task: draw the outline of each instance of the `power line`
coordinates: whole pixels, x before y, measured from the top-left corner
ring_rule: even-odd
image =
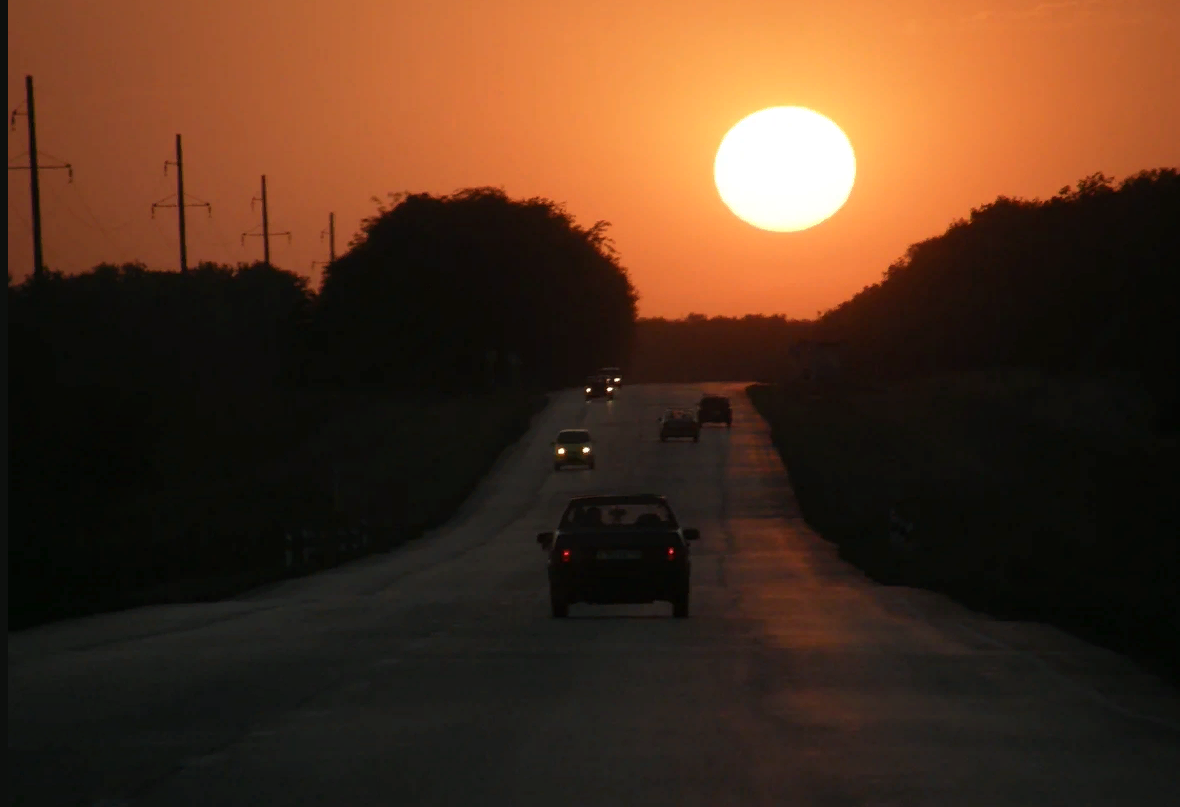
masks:
[[[126,224],[113,228],[105,228],[85,199],[80,185],[76,183],[70,186],[75,192],[65,199],[74,199],[81,207],[90,222],[83,221],[92,226],[100,232],[110,247],[123,255],[124,259],[131,260],[131,251],[126,248],[126,244],[112,235],[112,230],[122,229]],[[66,207],[72,215],[77,216],[76,212],[67,203]]]

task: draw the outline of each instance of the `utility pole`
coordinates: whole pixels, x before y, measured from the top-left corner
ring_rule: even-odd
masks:
[[[312,269],[318,265],[323,265],[327,266],[333,263],[336,259],[335,248],[335,228],[334,213],[329,213],[329,225],[328,229],[321,231],[320,236],[321,242],[326,234],[329,239],[329,261],[325,262],[321,261],[312,261]]]
[[[201,201],[191,203],[185,202],[185,197],[183,177],[183,165],[181,135],[176,134],[176,161],[165,161],[164,170],[166,176],[168,165],[174,165],[177,169],[177,193],[158,202],[152,204],[152,213],[153,219],[156,207],[166,208],[173,207],[178,208],[180,259],[180,270],[182,274],[187,272],[187,255],[185,207],[206,207],[211,218],[211,204]],[[175,198],[176,203],[167,203],[169,199]]]
[[[16,117],[23,114],[27,117],[28,125],[28,144],[29,166],[8,166],[9,170],[30,170],[30,185],[33,227],[34,248],[33,265],[33,280],[38,283],[42,281],[44,268],[42,240],[42,228],[40,202],[39,170],[67,169],[70,183],[73,177],[72,166],[68,163],[57,165],[39,165],[36,135],[33,77],[26,74],[26,111],[22,113],[17,109],[11,113],[11,130],[15,130]]]
[[[330,212],[329,217],[329,227],[328,231],[329,239],[329,263],[333,263],[336,259],[335,246],[335,227],[334,212]]]
[[[241,238],[244,247],[246,237],[262,235],[264,248],[264,263],[270,267],[270,257],[269,240],[270,236],[268,211],[267,188],[266,175],[261,175],[261,197],[254,197],[251,201],[251,210],[255,201],[260,201],[262,206],[262,233],[248,232],[243,232]],[[288,230],[274,235],[286,235],[290,244],[291,234]]]

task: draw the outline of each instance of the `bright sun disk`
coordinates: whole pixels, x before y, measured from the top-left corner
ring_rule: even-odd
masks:
[[[831,217],[842,207],[851,193],[856,171],[855,156],[850,142],[842,130],[827,117],[803,107],[772,107],[754,113],[739,121],[724,137],[717,151],[714,167],[715,184],[722,199],[735,215],[755,227],[776,232],[793,232],[808,229]]]

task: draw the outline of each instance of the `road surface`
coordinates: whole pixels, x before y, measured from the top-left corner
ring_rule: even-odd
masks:
[[[223,603],[149,608],[53,625],[9,636],[8,710],[10,803],[45,805],[556,805],[1099,805],[1180,805],[1180,702],[1176,692],[1121,658],[1041,625],[991,621],[926,592],[871,584],[803,524],[765,425],[736,385],[624,387],[617,401],[585,404],[574,390],[557,396],[452,523],[408,547],[304,579],[286,581]],[[570,620],[551,619],[538,531],[551,528],[570,495],[615,491],[662,492],[702,538],[694,550],[692,617],[673,621],[669,606],[572,606]],[[691,405],[704,389],[734,396],[734,428],[706,426],[700,442],[658,442],[656,421],[664,406]],[[588,426],[599,444],[598,470],[552,472],[549,442],[560,427]]]

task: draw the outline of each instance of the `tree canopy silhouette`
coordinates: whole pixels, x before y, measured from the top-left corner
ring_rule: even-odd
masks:
[[[391,194],[389,205],[378,203],[378,212],[364,221],[348,252],[326,269],[315,309],[311,373],[318,381],[355,386],[464,388],[483,377],[484,367],[502,368],[515,356],[525,379],[552,386],[568,385],[599,365],[618,364],[631,347],[638,297],[606,232],[610,223],[601,220],[589,228],[580,227],[561,205],[546,199],[511,200],[500,188],[468,188],[447,196]]]
[[[305,278],[260,263],[233,267],[204,263],[186,273],[150,271],[140,264],[100,265],[87,273],[69,276],[49,271],[40,284],[30,279],[8,287],[10,382],[9,436],[10,557],[57,557],[38,547],[66,543],[89,530],[132,487],[149,473],[159,414],[197,396],[234,397],[254,389],[273,387],[293,378],[298,367],[295,337],[305,325],[310,299]]]
[[[633,383],[645,382],[772,381],[780,377],[788,363],[788,350],[796,340],[805,336],[811,323],[807,321],[789,319],[781,315],[747,315],[743,317],[713,317],[692,313],[683,319],[645,318],[637,320],[633,352],[629,366],[623,370]]]
[[[1128,371],[1138,374],[1165,407],[1175,413],[1180,332],[1176,295],[1180,258],[1180,173],[1172,167],[1138,172],[1118,183],[1098,172],[1044,201],[1001,197],[951,224],[943,234],[915,244],[885,272],[884,278],[820,317],[814,331],[822,338],[842,341],[846,366],[877,376],[903,376],[994,367],[1025,367],[1057,372]]]

